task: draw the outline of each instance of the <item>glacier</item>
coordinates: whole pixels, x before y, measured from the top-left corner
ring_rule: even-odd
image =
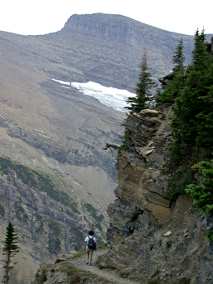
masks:
[[[90,81],[84,83],[80,82],[68,82],[60,80],[54,79],[50,79],[53,81],[60,84],[65,87],[71,87],[76,89],[81,93],[85,95],[93,97],[99,101],[99,102],[108,107],[110,107],[117,111],[123,112],[127,111],[126,107],[128,106],[127,100],[129,97],[133,97],[136,95],[135,94],[124,89],[120,89],[112,87],[108,87],[96,82]]]

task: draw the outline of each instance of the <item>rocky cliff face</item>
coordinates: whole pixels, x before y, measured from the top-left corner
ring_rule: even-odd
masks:
[[[213,283],[212,271],[213,255],[212,247],[206,236],[207,229],[209,220],[201,217],[192,207],[191,199],[181,195],[174,204],[170,204],[168,197],[168,177],[166,173],[168,146],[170,140],[169,111],[143,110],[140,114],[131,114],[126,121],[126,140],[119,153],[118,162],[118,169],[119,185],[116,191],[117,200],[109,208],[109,212],[111,223],[108,233],[108,238],[111,244],[111,248],[106,256],[99,258],[99,267],[114,269],[124,277],[130,278],[143,283],[177,283],[181,284],[186,283],[202,284]]]
[[[169,118],[171,114],[170,109],[159,111],[147,109],[138,114],[131,114],[127,119],[125,124],[126,128],[125,141],[119,151],[118,160],[118,187],[116,191],[117,200],[108,208],[111,223],[108,232],[108,240],[111,247],[107,254],[100,256],[97,263],[100,269],[98,274],[105,270],[117,272],[123,279],[120,283],[129,283],[123,278],[129,279],[131,283],[156,284],[206,284],[213,283],[212,269],[213,253],[213,248],[206,236],[207,229],[212,221],[202,217],[193,209],[191,200],[185,196],[179,196],[175,203],[171,203],[169,199],[168,187],[169,177],[166,170],[170,136]],[[60,263],[41,267],[37,274],[35,284],[50,283],[59,283],[59,279],[64,283],[77,283],[101,283],[107,279],[96,278],[96,273],[92,276],[84,271],[74,269],[68,257]]]

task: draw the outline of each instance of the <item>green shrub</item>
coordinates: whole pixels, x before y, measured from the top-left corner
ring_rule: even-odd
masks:
[[[213,213],[213,160],[209,161],[203,161],[193,166],[193,168],[196,172],[196,177],[197,183],[189,184],[186,188],[186,193],[191,196],[193,201],[193,205],[198,208],[204,213],[208,215],[212,215]]]
[[[212,229],[208,231],[207,236],[209,240],[209,241],[213,243],[213,229]]]

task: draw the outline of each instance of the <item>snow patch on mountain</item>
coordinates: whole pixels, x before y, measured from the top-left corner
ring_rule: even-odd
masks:
[[[71,86],[71,83],[69,82],[64,81],[55,79],[53,78],[54,79],[50,79],[53,81],[60,84],[67,86]]]
[[[67,87],[72,87],[76,89],[83,94],[89,96],[96,98],[99,102],[118,111],[122,112],[126,111],[127,104],[127,100],[129,97],[133,97],[136,95],[126,90],[103,86],[104,85],[91,81],[85,83],[75,82],[68,82],[55,79],[51,79],[53,81]]]

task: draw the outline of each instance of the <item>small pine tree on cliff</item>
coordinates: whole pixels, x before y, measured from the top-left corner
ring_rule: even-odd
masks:
[[[12,259],[19,250],[17,243],[17,235],[15,231],[14,226],[9,222],[8,226],[7,226],[5,239],[4,243],[3,252],[6,258],[5,259],[4,271],[3,284],[9,284],[10,272],[13,267],[12,264]]]
[[[141,66],[141,71],[139,76],[139,80],[137,84],[136,91],[136,95],[137,96],[128,98],[128,100],[129,106],[126,108],[130,110],[130,112],[134,112],[138,113],[145,108],[146,108],[147,103],[151,94],[151,91],[154,86],[154,83],[148,70],[147,59],[146,55],[144,55]]]
[[[184,50],[183,43],[182,39],[181,39],[178,44],[175,51],[173,58],[173,62],[174,66],[171,74],[168,74],[171,78],[165,88],[161,91],[157,97],[157,103],[160,104],[164,103],[169,104],[173,104],[175,100],[183,89],[184,87],[185,71],[184,62],[185,58],[184,57]]]
[[[173,61],[174,65],[173,72],[183,72],[184,70],[184,62],[185,58],[184,57],[184,53],[183,40],[181,39],[178,43],[173,57]]]

